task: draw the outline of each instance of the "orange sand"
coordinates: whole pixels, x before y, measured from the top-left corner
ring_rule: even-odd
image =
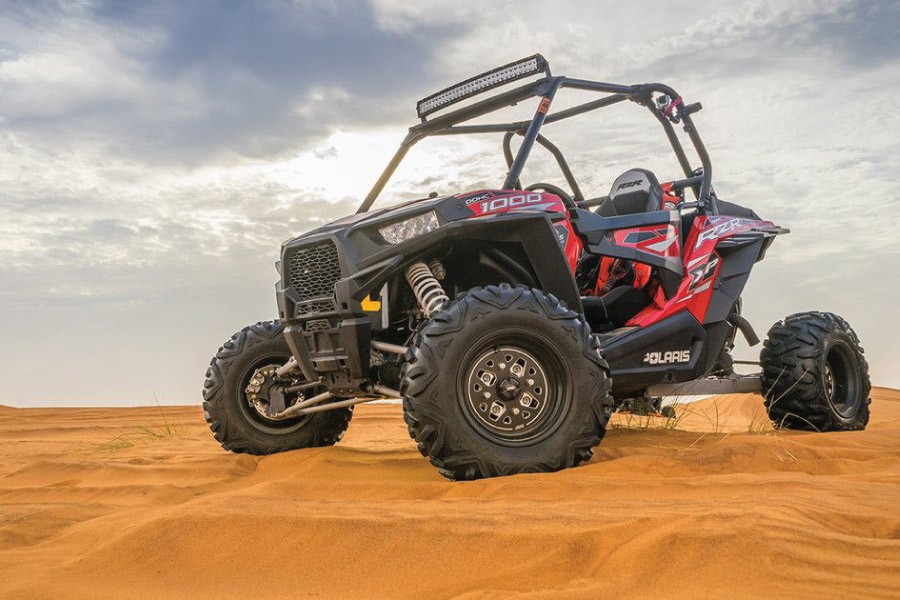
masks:
[[[590,463],[565,472],[462,483],[447,482],[419,455],[408,438],[397,405],[359,406],[345,441],[333,448],[299,451],[263,458],[227,454],[212,440],[198,407],[115,409],[0,409],[0,598],[350,598],[641,597],[648,598],[757,597],[761,598],[900,597],[900,391],[875,389],[871,424],[866,432],[829,434],[772,433],[758,415],[759,398],[751,395],[714,397],[683,408],[678,430],[626,428],[630,419],[621,415]],[[176,431],[162,437],[167,422]]]

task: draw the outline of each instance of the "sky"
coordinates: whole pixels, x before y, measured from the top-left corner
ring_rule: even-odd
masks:
[[[557,74],[621,83],[665,82],[705,108],[694,118],[712,157],[718,196],[745,205],[793,232],[778,238],[744,290],[744,312],[761,336],[780,317],[803,310],[830,310],[846,317],[863,340],[875,384],[900,387],[898,310],[900,253],[900,3],[893,1],[707,1],[668,5],[656,2],[402,2],[391,0],[232,2],[0,1],[0,327],[0,404],[20,406],[198,404],[206,366],[219,345],[247,323],[275,318],[274,265],[281,241],[354,211],[410,125],[415,123],[415,101],[458,80],[540,51]],[[617,175],[631,167],[650,167],[663,181],[680,175],[657,122],[628,103],[544,129],[566,153],[587,195],[604,195]],[[427,140],[413,151],[379,201],[384,205],[414,197],[500,185],[504,172],[498,137]],[[562,182],[536,150],[522,180]],[[759,350],[740,345],[737,357],[756,360]],[[507,113],[514,118],[534,110],[524,105]]]

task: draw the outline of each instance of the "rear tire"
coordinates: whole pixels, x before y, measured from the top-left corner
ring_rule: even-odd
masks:
[[[837,315],[825,312],[809,312],[792,315],[777,323],[770,329],[761,354],[765,403],[770,418],[776,427],[820,432],[864,429],[869,419],[870,391],[871,387],[867,364],[857,336],[846,321]]]
[[[598,343],[582,316],[568,308],[557,299],[538,290],[505,285],[474,288],[436,312],[416,336],[406,356],[400,388],[408,430],[420,450],[444,476],[457,481],[520,473],[556,471],[591,459],[592,449],[603,438],[613,406],[608,364],[601,357]]]
[[[228,451],[261,455],[301,448],[328,446],[333,445],[341,439],[352,417],[352,407],[320,412],[297,418],[278,421],[265,418],[252,405],[244,392],[255,371],[264,366],[284,364],[292,355],[283,334],[284,326],[276,322],[260,322],[243,329],[223,344],[212,360],[207,372],[203,391],[205,418],[216,440]]]

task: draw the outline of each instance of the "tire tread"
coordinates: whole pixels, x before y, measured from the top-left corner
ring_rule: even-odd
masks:
[[[776,427],[812,431],[857,430],[865,428],[869,418],[870,392],[871,384],[866,360],[858,337],[846,320],[833,313],[816,311],[793,314],[773,325],[769,332],[760,356],[766,407],[770,418]],[[856,358],[864,397],[858,413],[849,423],[842,422],[835,414],[822,388],[820,367],[823,338],[835,332],[846,335]]]
[[[553,295],[521,286],[500,285],[474,288],[458,296],[455,310],[440,310],[420,326],[405,356],[400,389],[405,419],[410,437],[415,441],[418,449],[446,477],[453,480],[467,480],[526,472],[549,472],[575,466],[592,458],[592,448],[598,445],[604,436],[613,407],[609,366],[601,356],[599,342],[581,315],[569,309]],[[436,414],[440,411],[428,410],[424,398],[442,366],[434,351],[444,340],[478,319],[480,312],[495,310],[528,310],[542,313],[543,317],[557,322],[583,349],[584,355],[602,375],[596,392],[591,399],[591,416],[576,436],[569,440],[566,452],[523,468],[495,463],[464,449],[447,444],[446,425]]]
[[[230,417],[225,409],[225,403],[232,399],[228,398],[225,381],[239,356],[258,344],[274,345],[281,342],[284,328],[280,322],[262,321],[243,328],[223,344],[213,357],[207,370],[203,387],[203,403],[204,417],[214,437],[224,449],[231,452],[264,455],[301,448],[331,446],[341,440],[352,418],[353,406],[315,414],[310,423],[314,427],[301,435],[270,436],[271,440],[261,440],[250,434],[250,425]]]

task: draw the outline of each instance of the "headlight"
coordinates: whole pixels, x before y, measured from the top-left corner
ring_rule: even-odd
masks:
[[[386,241],[392,244],[401,243],[414,237],[431,231],[439,227],[436,212],[432,211],[421,215],[380,228],[379,232]]]

